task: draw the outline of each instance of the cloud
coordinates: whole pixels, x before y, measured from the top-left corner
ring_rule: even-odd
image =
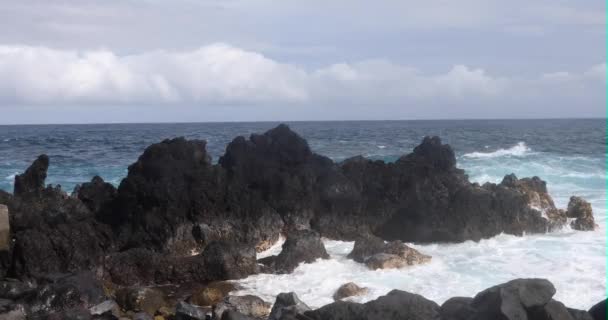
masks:
[[[201,106],[240,105],[318,105],[323,104],[347,107],[351,105],[397,105],[443,101],[463,103],[495,102],[516,95],[519,99],[587,94],[600,97],[606,81],[605,62],[580,72],[558,72],[544,73],[537,77],[525,78],[492,75],[483,69],[457,64],[445,72],[426,73],[416,68],[399,64],[383,59],[336,63],[328,66],[310,69],[293,64],[276,61],[259,53],[220,43],[216,43],[191,50],[177,51],[159,50],[123,56],[106,49],[78,51],[26,46],[0,46],[0,105],[142,105],[197,105]]]

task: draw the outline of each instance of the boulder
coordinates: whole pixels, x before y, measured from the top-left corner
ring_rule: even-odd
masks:
[[[466,320],[471,319],[475,311],[472,309],[471,304],[474,298],[464,297],[454,297],[449,299],[442,304],[440,309],[441,319],[444,320]]]
[[[105,315],[111,315],[117,318],[121,315],[120,306],[113,300],[107,300],[88,309],[91,315],[95,316],[100,315],[98,316]]]
[[[207,312],[203,309],[198,306],[186,303],[182,301],[177,304],[176,308],[175,319],[178,320],[202,320],[206,319]]]
[[[364,304],[344,301],[338,301],[320,308],[313,311],[306,312],[305,315],[316,320],[337,320],[341,319],[358,320],[398,320],[402,319],[421,320],[440,320],[440,308],[435,302],[428,300],[421,296],[397,290],[393,290],[387,294]]]
[[[208,279],[211,280],[221,280],[238,279],[246,277],[251,274],[257,273],[257,267],[256,253],[253,246],[245,245],[236,245],[232,243],[222,242],[213,242],[206,247],[202,255]]]
[[[576,196],[572,196],[568,204],[567,215],[570,218],[575,218],[575,220],[571,222],[571,227],[576,230],[585,231],[590,231],[594,230],[597,226],[595,222],[592,210],[591,204],[585,200],[581,198]]]
[[[550,302],[556,291],[554,286],[548,281],[543,279],[517,279],[487,289],[477,294],[471,304],[471,306],[475,311],[473,319],[506,319],[511,320],[528,318],[528,313],[542,309]]]
[[[571,308],[567,308],[567,309],[571,316],[573,320],[594,320],[590,313],[586,311],[582,310],[573,309]]]
[[[603,320],[607,319],[606,305],[608,304],[608,300],[604,300],[599,302],[589,309],[589,313],[592,317],[595,320]]]
[[[371,235],[367,235],[356,240],[353,250],[348,257],[358,262],[363,262],[372,270],[378,269],[399,268],[424,263],[430,261],[431,257],[423,254],[399,241],[392,241],[386,244],[383,240]]]
[[[353,296],[357,296],[367,294],[368,290],[369,289],[360,287],[356,284],[352,282],[349,282],[339,287],[337,291],[334,294],[333,299],[336,301],[349,297]]]
[[[247,295],[243,296],[229,296],[215,306],[213,310],[213,319],[222,319],[223,313],[229,310],[236,311],[246,316],[257,318],[267,317],[271,310],[271,305],[260,298],[252,295]]]
[[[281,253],[272,261],[274,269],[279,273],[290,273],[301,263],[311,263],[319,259],[329,259],[329,255],[326,250],[320,236],[317,232],[309,230],[294,230],[288,234],[285,243],[283,244]]]
[[[274,304],[269,315],[267,320],[281,320],[288,317],[295,317],[303,314],[307,311],[312,309],[299,299],[297,295],[293,291],[288,293],[281,293],[277,296]]]

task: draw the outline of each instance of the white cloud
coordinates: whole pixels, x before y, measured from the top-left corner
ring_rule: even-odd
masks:
[[[316,104],[349,105],[358,104],[399,105],[407,102],[442,101],[476,102],[509,97],[513,95],[539,97],[569,94],[586,94],[600,96],[606,80],[605,62],[582,72],[556,72],[543,74],[536,78],[517,78],[491,75],[484,69],[458,65],[443,73],[428,74],[417,69],[381,59],[348,63],[344,62],[310,70],[293,64],[279,62],[258,53],[241,49],[225,44],[217,43],[192,50],[178,51],[154,51],[130,55],[119,55],[109,50],[79,51],[27,46],[0,46],[0,105],[24,105],[151,104],[182,104],[207,106],[226,105],[309,105]]]

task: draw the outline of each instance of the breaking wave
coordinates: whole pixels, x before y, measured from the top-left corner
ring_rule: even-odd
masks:
[[[521,157],[528,154],[532,151],[523,141],[518,143],[510,148],[506,149],[502,149],[502,148],[492,152],[475,152],[464,154],[463,157],[472,158],[492,158],[510,156]]]

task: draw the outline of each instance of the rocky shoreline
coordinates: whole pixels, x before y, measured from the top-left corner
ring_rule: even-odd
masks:
[[[498,184],[471,184],[463,170],[457,168],[454,151],[437,137],[426,137],[418,147],[392,164],[355,157],[339,163],[311,151],[306,141],[283,124],[263,134],[234,138],[217,164],[213,164],[202,141],[177,138],[150,145],[130,168],[127,176],[117,188],[97,177],[76,187],[70,196],[59,187],[44,184],[51,159],[43,154],[22,174],[15,177],[14,193],[0,192],[0,319],[206,319],[399,319],[605,319],[605,302],[601,302],[589,312],[570,309],[552,299],[556,288],[543,279],[519,279],[488,289],[471,298],[452,298],[441,306],[418,295],[396,290],[364,305],[340,300],[312,311],[292,293],[279,294],[273,307],[255,296],[231,296],[232,283],[223,281],[243,278],[256,273],[290,273],[300,264],[329,258],[320,237],[356,242],[350,258],[372,269],[401,268],[429,261],[433,258],[408,246],[403,242],[422,243],[476,241],[503,233],[518,235],[549,232],[569,224],[574,230],[587,231],[596,228],[590,203],[573,196],[566,210],[557,208],[548,193],[546,183],[537,177],[519,179],[509,174]],[[258,260],[256,254],[272,246],[283,234],[287,239],[280,254]],[[366,289],[348,283],[337,291],[336,298]]]

